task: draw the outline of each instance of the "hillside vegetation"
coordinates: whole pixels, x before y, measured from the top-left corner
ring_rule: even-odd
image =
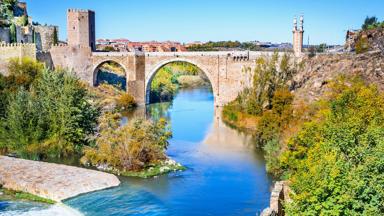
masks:
[[[319,56],[312,58],[304,58],[302,62],[296,64],[283,58],[258,59],[253,79],[253,87],[240,93],[236,100],[225,106],[223,110],[223,120],[235,127],[244,128],[256,138],[257,145],[264,150],[267,163],[267,170],[278,179],[287,180],[291,190],[290,196],[292,201],[285,204],[286,215],[384,215],[384,209],[384,139],[384,78],[384,54],[379,48],[374,51],[358,54],[350,54]],[[378,44],[383,40],[380,26],[371,31],[376,36],[368,41],[369,45]]]

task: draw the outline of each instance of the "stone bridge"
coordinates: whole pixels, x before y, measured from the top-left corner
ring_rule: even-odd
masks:
[[[196,66],[204,72],[209,79],[213,90],[215,105],[221,106],[233,100],[243,88],[251,84],[251,74],[244,72],[243,68],[254,68],[256,59],[261,56],[270,56],[273,52],[250,52],[246,51],[242,52],[163,52],[159,53],[153,52],[148,53],[138,52],[92,52],[90,48],[84,47],[80,47],[58,46],[51,49],[52,64],[56,67],[67,68],[74,71],[81,79],[92,85],[96,85],[96,79],[99,66],[106,62],[116,62],[124,68],[126,76],[127,90],[133,96],[139,104],[144,104],[149,102],[149,93],[152,79],[158,70],[165,65],[172,62],[187,62]]]

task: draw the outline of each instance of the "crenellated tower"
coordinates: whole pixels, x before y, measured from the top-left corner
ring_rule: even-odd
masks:
[[[95,12],[90,10],[68,9],[67,18],[67,29],[68,45],[71,46],[89,47],[93,50],[97,49],[96,48],[95,29]]]
[[[303,16],[300,16],[300,26],[298,27],[297,23],[297,19],[295,16],[293,23],[293,49],[295,56],[299,56],[302,54],[303,42],[304,27],[303,26],[304,20]]]

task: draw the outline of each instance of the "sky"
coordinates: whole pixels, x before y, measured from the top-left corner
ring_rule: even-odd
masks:
[[[384,20],[384,0],[258,0],[26,0],[29,14],[34,20],[42,24],[59,25],[59,35],[61,40],[66,40],[66,12],[68,8],[89,9],[96,11],[96,38],[126,38],[132,41],[148,41],[152,40],[163,41],[168,40],[184,42],[201,41],[215,41],[228,40],[251,41],[255,40],[278,43],[292,41],[292,23],[294,15],[304,15],[304,43],[317,44],[323,43],[332,44],[344,44],[345,34],[348,29],[359,29],[366,16],[375,16],[380,20]]]

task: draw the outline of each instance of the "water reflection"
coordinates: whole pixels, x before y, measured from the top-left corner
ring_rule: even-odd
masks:
[[[65,203],[86,215],[98,216],[111,215],[121,216],[128,215],[215,215],[255,215],[268,205],[269,200],[271,180],[267,175],[265,169],[265,163],[262,156],[253,146],[252,139],[224,125],[220,119],[220,110],[214,110],[212,92],[208,89],[180,90],[172,103],[164,103],[151,105],[146,109],[139,109],[132,113],[127,114],[124,123],[130,118],[148,116],[154,119],[162,117],[169,119],[172,127],[173,137],[170,141],[170,146],[167,153],[177,161],[189,168],[185,171],[173,173],[155,178],[145,179],[120,177],[122,183],[119,187],[87,194],[68,200]]]
[[[170,146],[168,150],[168,155],[189,168],[187,171],[174,173],[150,179],[127,178],[122,177],[122,185],[117,188],[90,194],[68,201],[70,205],[79,209],[89,215],[102,215],[106,213],[113,215],[255,215],[268,205],[270,193],[269,189],[271,182],[266,173],[264,160],[261,154],[254,148],[251,138],[228,127],[220,121],[220,110],[214,110],[212,92],[207,89],[194,89],[192,90],[181,90],[172,103],[161,103],[148,106],[126,116],[125,122],[130,118],[147,116],[155,120],[161,117],[169,119],[172,126],[173,137],[170,141]]]

